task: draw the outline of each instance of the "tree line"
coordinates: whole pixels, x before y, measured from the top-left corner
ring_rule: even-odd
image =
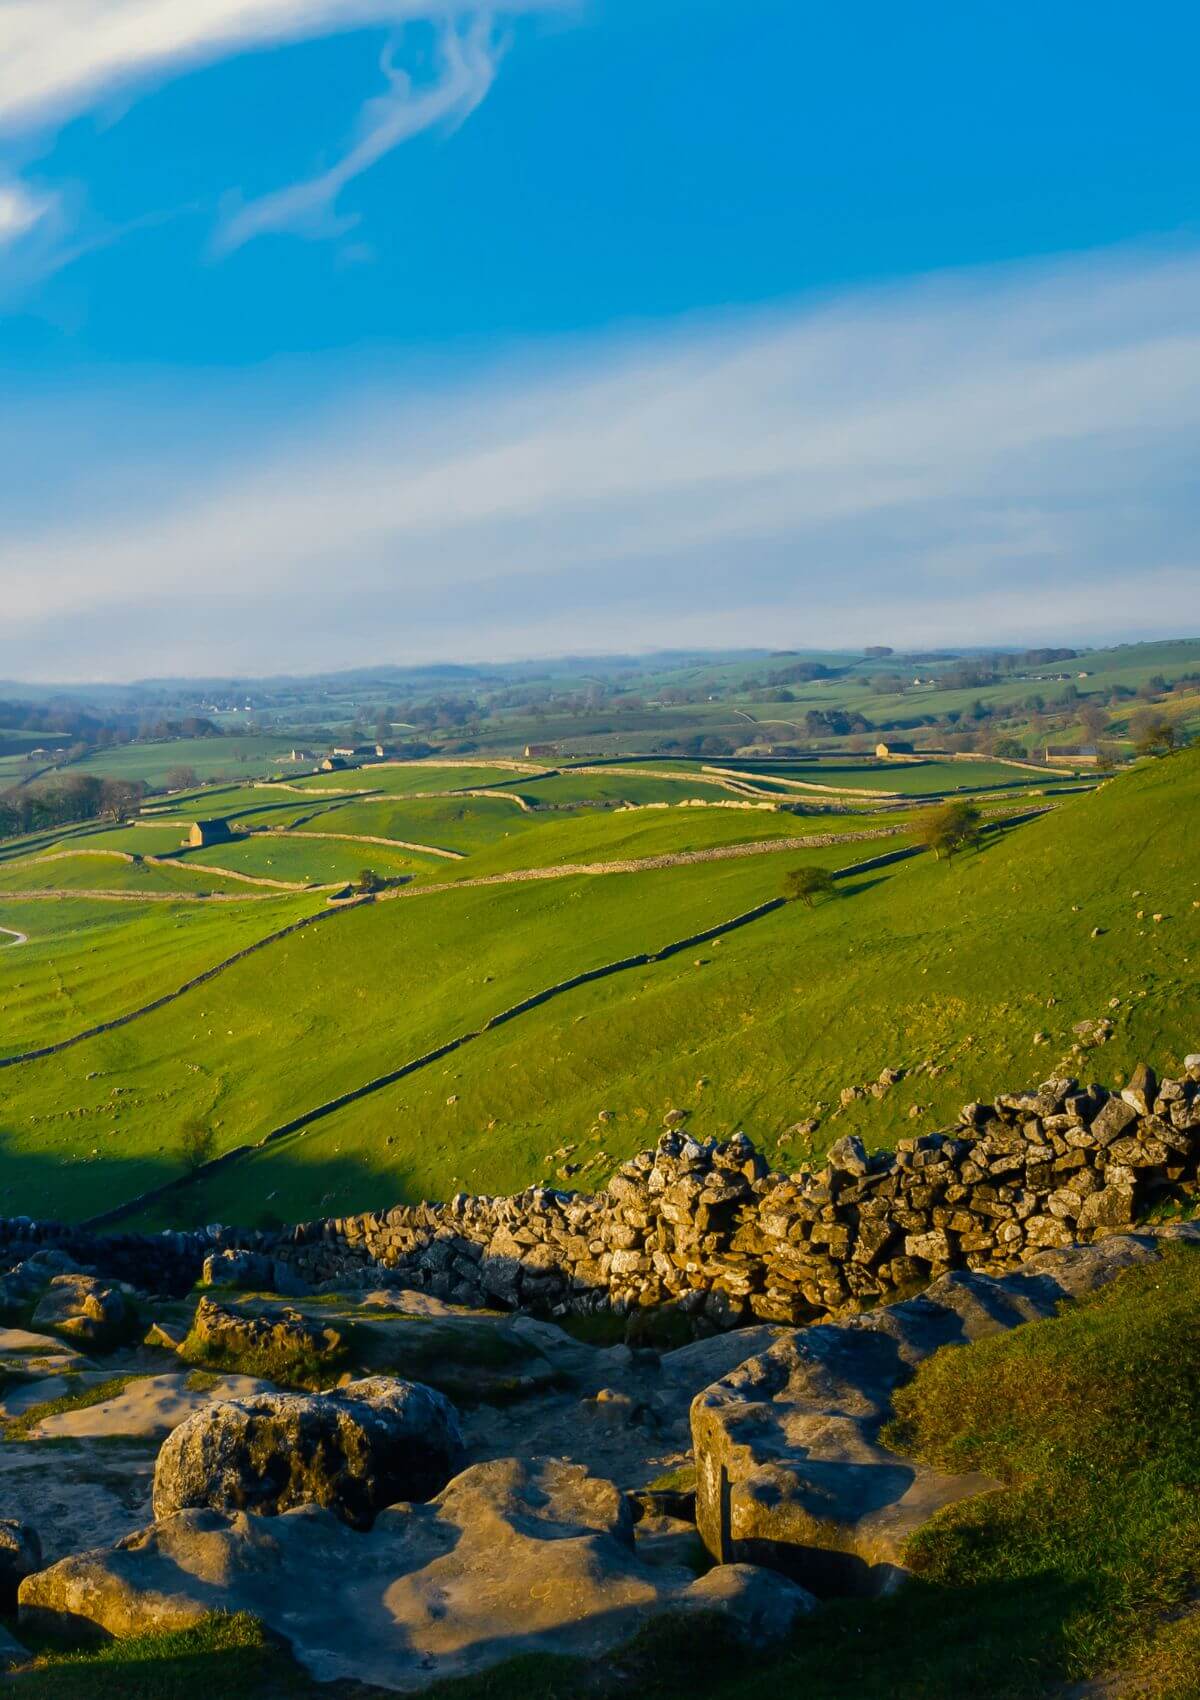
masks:
[[[0,793],[0,837],[9,837],[55,827],[101,819],[122,820],[136,813],[148,788],[146,782],[78,773],[23,787],[15,787]]]

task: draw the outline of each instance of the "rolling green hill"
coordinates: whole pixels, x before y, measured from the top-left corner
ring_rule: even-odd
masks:
[[[569,1163],[593,1163],[569,1184],[594,1185],[622,1158],[653,1140],[667,1108],[689,1108],[698,1135],[723,1135],[742,1125],[784,1167],[809,1158],[847,1131],[880,1145],[952,1118],[961,1103],[978,1094],[1039,1079],[1061,1066],[1111,1081],[1141,1054],[1176,1063],[1200,1042],[1194,966],[1200,947],[1200,871],[1185,823],[1200,818],[1199,751],[1123,777],[948,864],[924,856],[855,880],[846,895],[811,912],[792,904],[714,945],[584,987],[478,1039],[445,1061],[339,1113],[226,1173],[202,1195],[201,1214],[234,1216],[239,1198],[274,1196],[272,1208],[285,1218],[466,1189],[503,1192],[567,1166],[546,1155],[577,1144]],[[839,1107],[840,1089],[875,1080],[885,1066],[911,1071],[889,1094]],[[1075,1023],[1108,1016],[1115,1032],[1101,1053],[1073,1055]],[[733,881],[744,900],[777,889],[777,870],[751,861]],[[822,1125],[812,1140],[784,1131],[815,1113]]]
[[[845,880],[839,897],[812,910],[790,903],[723,937],[561,993],[436,1062],[231,1166],[143,1217],[150,1224],[270,1213],[291,1219],[464,1189],[506,1191],[538,1177],[592,1187],[624,1156],[653,1140],[667,1108],[687,1108],[701,1136],[743,1127],[785,1165],[809,1158],[847,1130],[882,1144],[940,1122],[973,1094],[1042,1077],[1061,1064],[1110,1078],[1143,1050],[1166,1062],[1199,1044],[1192,963],[1200,942],[1200,869],[1189,841],[1200,801],[1200,752],[1188,752],[1118,777],[946,864],[921,855]],[[391,799],[333,808],[313,829],[385,823],[391,833],[468,851],[461,864],[303,836],[253,838],[199,853],[200,859],[286,877],[331,851],[389,872],[392,858],[420,877],[415,885],[267,947],[166,1007],[51,1058],[4,1071],[0,1137],[11,1191],[37,1212],[86,1216],[179,1174],[178,1131],[193,1116],[212,1124],[218,1151],[248,1142],[485,1024],[512,1004],[569,978],[719,925],[779,894],[785,869],[807,863],[839,868],[904,844],[904,837],[600,875],[554,876],[554,865],[731,849],[750,839],[861,830],[871,817],[684,808],[524,813],[498,798]],[[232,933],[269,932],[322,900],[284,897],[257,904],[80,905],[78,925],[0,954],[0,972],[21,996],[6,1048],[25,1048],[47,996],[55,997],[53,1037],[142,1000],[134,992],[185,979],[177,941],[189,940],[190,961],[219,960]],[[1102,1056],[1072,1058],[1073,1024],[1106,1015],[1115,1028]],[[62,905],[9,903],[0,894],[0,924],[33,934]],[[901,1085],[840,1108],[841,1089],[874,1081],[885,1066],[907,1070]],[[808,1116],[821,1123],[814,1137],[786,1132]],[[499,882],[453,889],[473,876]]]

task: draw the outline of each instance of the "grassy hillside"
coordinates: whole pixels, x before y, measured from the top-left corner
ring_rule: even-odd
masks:
[[[572,1162],[599,1158],[575,1184],[590,1184],[654,1137],[667,1108],[688,1108],[699,1135],[724,1135],[741,1125],[785,1167],[809,1159],[846,1131],[879,1145],[953,1118],[960,1104],[978,1094],[1043,1078],[1059,1065],[1110,1082],[1142,1054],[1173,1064],[1200,1043],[1194,967],[1200,947],[1200,868],[1184,826],[1200,809],[1200,751],[1129,774],[949,864],[923,856],[856,880],[846,895],[811,912],[793,904],[714,945],[576,991],[478,1040],[450,1059],[332,1117],[227,1175],[204,1196],[201,1211],[232,1217],[240,1200],[273,1192],[284,1216],[368,1206],[393,1197],[442,1196],[458,1188],[506,1191],[559,1168],[546,1154],[578,1143]],[[766,858],[654,876],[661,890],[685,875],[727,879],[744,901],[777,890],[781,868]],[[839,1110],[840,1088],[875,1080],[885,1065],[915,1072],[880,1101],[870,1097]],[[1114,1037],[1099,1051],[1073,1056],[1075,1022],[1105,1015],[1114,1022]],[[615,881],[631,911],[640,910],[644,875]],[[814,1140],[785,1131],[814,1113],[822,1122]]]
[[[0,1132],[9,1183],[41,1210],[84,1216],[178,1172],[172,1140],[184,1121],[196,1115],[212,1120],[220,1149],[240,1143],[462,1032],[554,981],[712,925],[776,893],[781,872],[770,856],[628,876],[584,877],[405,897],[354,909],[270,947],[169,1007],[53,1058],[22,1065],[6,1074]],[[121,1088],[120,1121],[106,1121],[114,1084]],[[103,1149],[76,1124],[104,1123]]]
[[[28,935],[28,944],[0,949],[0,1056],[53,1042],[144,1004],[250,943],[321,907],[314,898],[282,896],[266,901],[140,905],[69,897],[29,902],[0,897],[0,925]],[[0,1074],[0,1129],[7,1129],[21,1069]]]
[[[246,884],[196,869],[143,862],[131,862],[117,856],[83,852],[58,852],[28,860],[20,859],[0,863],[0,893],[38,890],[168,892],[195,895],[217,893],[246,896]]]
[[[201,778],[241,774],[251,776],[273,772],[282,764],[293,745],[289,737],[266,735],[241,735],[130,744],[93,752],[66,770],[142,781],[161,786],[170,770],[187,765]]]
[[[1167,1063],[1199,1045],[1192,962],[1200,943],[1200,873],[1187,829],[1200,804],[1200,752],[1186,753],[1122,776],[948,864],[924,856],[845,881],[841,896],[810,911],[794,903],[721,940],[565,993],[410,1077],[227,1170],[170,1207],[183,1219],[238,1219],[263,1208],[290,1218],[466,1189],[506,1191],[538,1178],[585,1162],[573,1184],[594,1185],[624,1156],[653,1140],[667,1108],[686,1107],[704,1136],[743,1126],[786,1166],[811,1157],[847,1130],[882,1144],[947,1119],[971,1095],[1040,1078],[1061,1064],[1110,1080],[1143,1052]],[[424,1053],[554,982],[718,924],[779,893],[786,868],[806,863],[838,867],[893,848],[897,839],[594,877],[580,876],[421,894],[419,884],[580,861],[608,861],[870,823],[861,816],[798,817],[753,811],[682,809],[526,814],[500,799],[399,799],[335,808],[317,824],[343,831],[349,821],[473,852],[459,864],[318,838],[265,836],[199,853],[201,860],[291,879],[365,864],[417,874],[418,890],[350,912],[262,952],[170,1007],[47,1061],[7,1072],[0,1135],[11,1183],[37,1211],[87,1215],[179,1172],[173,1141],[189,1116],[211,1121],[221,1150],[244,1142]],[[23,985],[19,1031],[39,1025],[39,1001],[54,992],[59,1032],[84,1012],[137,1003],[130,984],[179,970],[169,951],[177,927],[201,909],[214,946],[232,924],[266,931],[313,898],[251,905],[154,905],[154,912],[89,917],[87,931],[0,953],[0,972]],[[1074,1022],[1110,1016],[1115,1034],[1101,1054],[1072,1057]],[[909,1073],[887,1096],[838,1107],[841,1088],[875,1080],[886,1065]],[[42,934],[57,906],[0,902],[0,924]],[[810,1115],[821,1120],[815,1139],[786,1131]],[[108,1120],[113,1085],[121,1086],[120,1116]]]

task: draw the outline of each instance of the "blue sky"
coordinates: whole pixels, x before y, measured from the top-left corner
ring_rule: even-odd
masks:
[[[0,673],[66,679],[713,643],[1090,641],[1200,627],[1196,447],[1200,410],[1200,144],[1194,114],[1195,14],[1182,4],[856,3],[822,8],[802,0],[497,0],[489,7],[422,0],[0,0],[0,589],[10,634]]]

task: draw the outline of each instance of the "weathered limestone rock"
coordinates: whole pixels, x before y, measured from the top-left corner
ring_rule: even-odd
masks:
[[[128,1324],[129,1312],[125,1298],[119,1288],[88,1275],[67,1273],[55,1276],[34,1311],[32,1320],[35,1327],[48,1327],[95,1349],[115,1344]]]
[[[995,1486],[982,1476],[951,1477],[894,1454],[880,1445],[876,1436],[890,1411],[892,1393],[926,1349],[950,1342],[958,1331],[955,1318],[914,1301],[890,1312],[891,1329],[815,1326],[783,1340],[696,1399],[691,1417],[698,1475],[697,1524],[708,1550],[722,1563],[750,1562],[782,1569],[819,1594],[887,1592],[902,1573],[907,1539],[942,1507]]]
[[[834,1325],[819,1325],[786,1336],[697,1396],[691,1409],[697,1475],[697,1526],[708,1550],[721,1563],[747,1562],[778,1568],[821,1595],[886,1592],[904,1577],[910,1538],[941,1508],[997,1486],[976,1474],[949,1476],[888,1450],[878,1440],[896,1390],[933,1351],[1051,1315],[1064,1297],[1083,1297],[1134,1264],[1160,1256],[1151,1236],[1113,1236],[1093,1245],[1043,1251],[1015,1273],[997,1279],[963,1272],[947,1273],[920,1297]]]
[[[268,1361],[275,1355],[306,1358],[315,1365],[326,1364],[332,1373],[341,1356],[343,1344],[341,1333],[329,1326],[317,1326],[292,1308],[272,1309],[263,1315],[239,1311],[202,1296],[197,1306],[187,1344],[187,1354],[201,1361],[227,1362]]]
[[[357,1681],[403,1691],[481,1670],[520,1653],[545,1652],[599,1658],[630,1637],[651,1615],[669,1609],[713,1607],[753,1591],[760,1618],[777,1623],[808,1602],[745,1578],[714,1584],[710,1598],[692,1596],[693,1575],[686,1568],[643,1564],[635,1554],[628,1503],[614,1485],[560,1461],[507,1459],[468,1468],[428,1504],[397,1505],[381,1512],[369,1533],[354,1533],[327,1511],[305,1506],[268,1519],[241,1511],[183,1510],[162,1519],[114,1548],[73,1556],[25,1581],[20,1592],[21,1621],[44,1627],[86,1627],[120,1637],[187,1626],[211,1610],[249,1611],[290,1643],[297,1657],[319,1681]]]
[[[818,1603],[810,1592],[776,1572],[750,1564],[722,1564],[713,1567],[694,1581],[683,1599],[686,1607],[724,1616],[748,1648],[758,1650],[787,1638],[800,1620],[816,1609]]]
[[[328,1395],[266,1394],[212,1405],[181,1423],[164,1442],[155,1468],[153,1506],[158,1519],[187,1507],[247,1509],[271,1515],[305,1503],[328,1508],[353,1527],[368,1528],[379,1510],[399,1500],[427,1500],[466,1462],[457,1415],[443,1395],[416,1383],[379,1378],[359,1381]]]

